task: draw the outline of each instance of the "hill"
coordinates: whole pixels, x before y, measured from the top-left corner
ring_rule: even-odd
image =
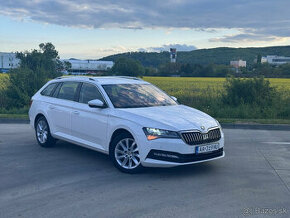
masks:
[[[221,47],[217,48],[207,49],[201,49],[190,51],[183,51],[177,52],[177,62],[181,63],[198,64],[204,65],[211,64],[224,64],[228,65],[231,60],[240,59],[246,60],[248,65],[252,64],[257,56],[258,55],[264,56],[269,55],[290,56],[290,46],[277,46],[273,47],[259,47],[237,48]],[[124,57],[131,58],[139,61],[145,66],[158,67],[160,64],[169,62],[169,52],[159,52],[161,53],[153,52],[129,52],[125,53],[117,54],[105,57],[99,60],[115,61],[119,58]]]

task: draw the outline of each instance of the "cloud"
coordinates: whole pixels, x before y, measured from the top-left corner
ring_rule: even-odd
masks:
[[[241,33],[243,34],[230,35],[224,36],[220,38],[213,38],[208,40],[211,42],[225,42],[234,43],[247,42],[264,41],[262,42],[273,41],[279,39],[280,37],[271,36],[267,35],[259,34],[251,34]]]
[[[290,21],[289,16],[290,0],[244,0],[240,1],[224,0],[148,0],[144,1],[128,0],[116,1],[118,0],[48,0],[14,0],[12,1],[2,1],[0,5],[0,14],[7,16],[34,20],[39,22],[84,28],[122,28],[131,29],[154,28],[187,28],[213,31],[220,28],[250,29],[252,33],[242,33],[235,36],[226,36],[219,40],[235,42],[243,38],[250,40],[259,40],[259,38],[264,38],[264,40],[271,40],[277,37],[290,37]]]
[[[137,50],[139,51],[150,52],[154,52],[169,51],[171,47],[172,48],[176,48],[178,52],[179,51],[191,51],[196,49],[198,48],[192,45],[180,44],[169,44],[167,45],[163,45],[159,47],[155,47],[141,48]]]

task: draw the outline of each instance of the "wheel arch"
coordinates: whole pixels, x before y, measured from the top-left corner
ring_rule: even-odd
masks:
[[[127,129],[123,128],[119,128],[115,130],[114,130],[113,134],[111,136],[109,144],[109,151],[110,149],[110,148],[115,137],[119,135],[124,133],[128,134],[134,138],[133,134]]]
[[[42,117],[43,117],[47,120],[44,114],[43,113],[39,113],[35,116],[34,123],[34,129],[36,127],[36,123],[39,118]]]

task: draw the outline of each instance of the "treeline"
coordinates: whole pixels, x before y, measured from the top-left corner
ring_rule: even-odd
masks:
[[[282,56],[290,56],[290,46],[277,46],[273,47],[247,48],[232,48],[224,47],[208,49],[200,49],[187,52],[177,51],[177,62],[181,64],[185,64],[196,65],[194,64],[205,65],[213,64],[220,65],[229,65],[230,61],[240,59],[247,61],[248,66],[254,65],[256,57],[259,56],[275,55]],[[140,62],[144,67],[151,67],[158,68],[161,64],[165,64],[169,62],[169,52],[130,52],[108,56],[99,60],[105,60],[112,61],[116,62],[119,58],[130,58]]]
[[[168,63],[161,64],[157,67],[149,67],[143,66],[140,61],[125,57],[121,57],[115,61],[113,68],[108,72],[104,72],[103,75],[115,75],[138,76],[170,76],[193,77],[225,77],[231,75],[237,77],[257,77],[261,76],[268,77],[279,77],[290,78],[290,64],[285,64],[278,66],[274,66],[266,63],[264,64],[258,63],[248,66],[250,67],[236,69],[228,65],[224,65],[210,64],[206,65],[196,64],[172,63]]]

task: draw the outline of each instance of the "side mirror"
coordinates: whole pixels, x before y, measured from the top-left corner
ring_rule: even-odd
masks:
[[[177,98],[173,96],[170,97],[175,101],[177,101]]]
[[[105,105],[103,101],[102,103],[102,101],[98,99],[95,99],[88,102],[89,107],[94,108],[105,108]]]

